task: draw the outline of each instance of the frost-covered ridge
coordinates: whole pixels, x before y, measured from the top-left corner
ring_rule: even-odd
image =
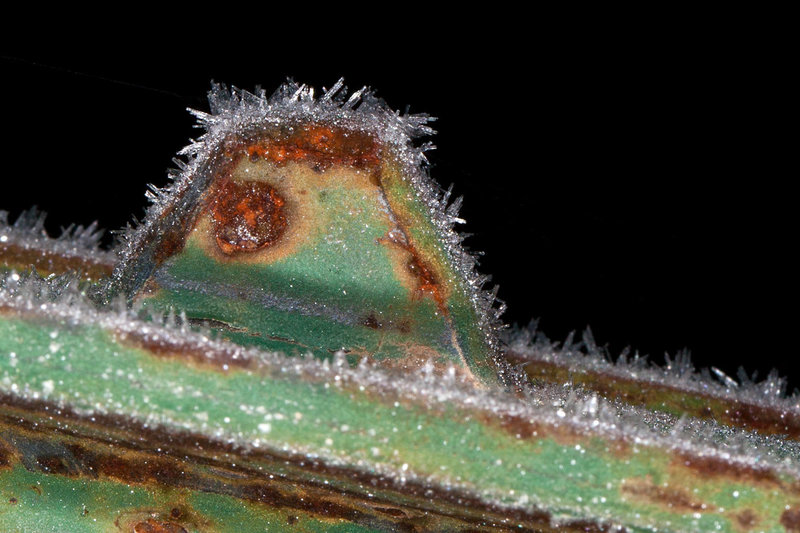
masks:
[[[211,338],[205,333],[191,330],[173,315],[162,322],[143,321],[122,303],[113,309],[99,310],[76,289],[76,284],[66,277],[43,280],[35,275],[21,276],[13,273],[0,279],[0,307],[26,314],[42,315],[60,324],[95,326],[118,333],[128,332],[206,353],[211,361],[217,352],[225,352],[228,356],[258,362],[254,371],[281,378],[295,378],[325,383],[331,386],[365,389],[385,397],[410,400],[431,410],[456,408],[471,412],[481,412],[493,419],[513,418],[550,427],[562,427],[582,434],[622,440],[638,446],[650,446],[697,456],[717,458],[733,465],[777,470],[800,478],[800,447],[797,443],[696,419],[678,419],[670,415],[606,401],[596,395],[561,386],[545,386],[526,389],[521,396],[497,390],[476,389],[473,384],[462,380],[454,368],[441,376],[430,364],[411,374],[397,373],[380,368],[365,360],[351,368],[340,354],[331,362],[310,358],[292,358]],[[248,433],[231,433],[222,421],[207,421],[192,423],[171,419],[169,414],[154,411],[146,417],[147,424],[202,432],[244,448],[253,446],[254,436]],[[48,399],[48,391],[16,383],[15,392],[24,397]],[[113,401],[92,407],[87,413],[131,415],[128,408],[113,408]],[[365,469],[377,467],[367,461],[361,461]],[[413,472],[402,471],[403,477],[411,479]]]
[[[607,352],[597,345],[589,328],[584,332],[580,341],[574,341],[574,334],[570,334],[563,343],[552,341],[538,329],[535,321],[526,328],[515,328],[505,333],[507,349],[517,363],[524,366],[525,361],[550,363],[562,366],[576,372],[595,372],[619,378],[674,388],[688,392],[718,397],[784,411],[790,411],[800,417],[800,393],[796,391],[790,395],[786,394],[787,381],[773,369],[762,381],[757,381],[742,368],[737,372],[738,381],[716,368],[696,370],[687,351],[681,352],[672,357],[665,353],[666,364],[661,366],[636,353],[632,355],[626,349],[614,362]]]
[[[61,234],[55,238],[48,236],[44,228],[46,214],[33,208],[21,213],[13,223],[8,222],[9,213],[0,209],[0,245],[7,244],[12,244],[24,249],[54,253],[62,256],[88,259],[94,261],[108,263],[113,262],[114,258],[113,254],[100,248],[100,242],[103,232],[95,222],[86,227],[73,224],[63,229]]]

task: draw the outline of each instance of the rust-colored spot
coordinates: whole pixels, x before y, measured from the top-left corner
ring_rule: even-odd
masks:
[[[426,294],[432,296],[440,308],[444,309],[444,304],[443,297],[441,293],[439,283],[431,268],[423,261],[415,251],[412,251],[412,256],[407,265],[408,270],[418,281],[417,291],[421,294]]]
[[[9,503],[12,504],[16,504],[18,502],[17,498],[13,497],[12,496],[9,500]]]
[[[586,435],[576,428],[568,425],[553,425],[535,421],[523,416],[507,414],[497,416],[479,412],[478,416],[482,423],[488,426],[497,427],[517,439],[551,439],[562,446],[571,447],[577,444],[585,445]],[[618,458],[627,458],[630,453],[630,444],[621,438],[610,439],[606,440],[606,452]]]
[[[224,180],[218,185],[211,203],[211,211],[217,245],[224,254],[229,255],[241,252],[253,252],[274,244],[282,236],[287,224],[287,218],[284,209],[285,201],[272,186],[266,183],[253,181],[239,182]]]
[[[800,509],[786,509],[782,514],[780,518],[780,523],[785,527],[787,532],[792,533],[796,533],[800,532]]]
[[[187,530],[178,524],[171,522],[158,521],[153,519],[149,519],[136,523],[133,527],[133,533],[188,533]]]
[[[8,468],[11,463],[10,457],[8,451],[2,446],[2,442],[0,440],[0,468]],[[2,311],[2,308],[0,308],[0,311]]]
[[[389,232],[386,236],[379,239],[379,242],[396,246],[406,251],[410,256],[405,266],[407,271],[415,281],[414,293],[416,297],[420,298],[427,295],[433,298],[442,314],[447,315],[448,311],[445,301],[446,299],[444,290],[433,268],[424,260],[419,252],[403,233],[395,230]]]
[[[374,137],[368,133],[348,130],[321,124],[303,124],[287,135],[281,134],[252,141],[247,144],[246,151],[251,161],[264,159],[278,165],[301,161],[313,162],[315,170],[322,171],[334,165],[350,166],[356,168],[376,167],[380,164],[379,149]]]

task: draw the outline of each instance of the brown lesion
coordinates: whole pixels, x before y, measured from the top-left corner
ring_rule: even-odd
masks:
[[[781,525],[786,529],[787,533],[800,533],[800,509],[796,508],[791,508],[786,510],[781,514],[780,521]]]
[[[328,188],[337,187],[360,190],[377,205],[381,192],[380,186],[375,184],[371,177],[373,171],[378,172],[378,167],[366,170],[344,165],[337,159],[330,159],[323,174],[316,160],[289,159],[276,163],[273,159],[247,156],[247,152],[253,145],[235,144],[232,152],[210,170],[213,177],[189,233],[188,239],[203,249],[204,253],[220,262],[269,264],[292,255],[301,247],[312,245],[327,232],[330,218],[323,204],[323,196]]]
[[[147,508],[134,508],[118,510],[119,516],[115,519],[114,524],[118,531],[128,533],[186,533],[190,531],[206,531],[213,530],[213,524],[207,517],[187,503],[186,493],[178,493],[170,498],[168,502],[159,502],[159,507]]]
[[[267,183],[256,181],[234,181],[230,179],[223,179],[214,185],[210,203],[210,209],[214,232],[217,245],[224,254],[229,255],[256,251],[272,245],[282,236],[287,224],[287,216],[284,209],[285,201],[275,188]]]
[[[200,365],[212,367],[216,370],[227,371],[234,368],[247,369],[254,369],[258,366],[256,362],[249,358],[242,355],[238,349],[211,349],[192,342],[171,339],[161,336],[154,337],[135,331],[118,331],[114,333],[115,337],[121,344],[144,350],[149,354],[156,357],[166,359],[174,358]]]
[[[720,457],[695,455],[685,452],[683,453],[676,453],[670,466],[673,473],[678,476],[688,475],[681,471],[689,470],[688,477],[693,478],[699,477],[703,479],[720,478],[757,485],[770,489],[778,489],[800,497],[800,485],[797,481],[790,482],[784,479],[773,470],[755,465],[743,464],[726,460]]]
[[[34,268],[42,275],[73,273],[79,273],[82,279],[91,281],[109,277],[113,273],[114,264],[110,257],[105,261],[87,256],[73,256],[61,254],[44,248],[32,248],[20,246],[14,243],[0,243],[0,265],[22,271]]]
[[[436,304],[439,311],[444,316],[448,316],[447,300],[449,293],[445,285],[431,263],[427,261],[400,228],[396,227],[378,241],[394,252],[394,262],[403,266],[396,268],[399,278],[410,290],[414,299],[418,300],[425,297],[431,297]]]
[[[678,488],[666,486],[660,486],[653,483],[651,479],[642,479],[626,480],[621,486],[621,492],[650,504],[668,508],[671,512],[690,513],[709,511],[715,510],[715,507],[710,507],[694,498],[684,490]]]
[[[759,519],[758,515],[752,509],[744,509],[734,515],[734,527],[736,527],[738,531],[750,531],[758,525]]]
[[[193,181],[205,177],[209,185],[199,203],[187,210],[182,207],[191,186],[175,192],[176,198],[163,212],[160,223],[151,227],[148,241],[158,243],[149,258],[157,265],[181,250],[192,232],[214,233],[215,251],[210,253],[219,260],[245,257],[240,252],[250,252],[251,261],[269,261],[291,250],[294,242],[305,239],[308,235],[305,230],[316,213],[310,213],[297,198],[307,195],[307,186],[287,182],[285,187],[276,187],[269,179],[263,180],[276,190],[270,192],[260,185],[247,185],[256,196],[253,200],[237,207],[240,202],[227,203],[219,193],[221,186],[241,201],[247,190],[224,184],[243,180],[235,174],[245,164],[264,165],[293,174],[292,164],[298,165],[320,179],[329,178],[333,168],[349,169],[372,187],[379,187],[383,146],[373,134],[330,124],[298,121],[277,126],[258,127],[242,133],[230,135],[221,141]],[[210,206],[215,210],[215,228],[210,228],[209,216],[203,216]],[[237,234],[235,226],[243,230],[250,235]],[[274,250],[272,254],[256,253]]]
[[[246,145],[245,152],[251,161],[266,160],[281,166],[291,162],[311,162],[316,170],[323,171],[335,165],[351,167],[357,169],[366,169],[379,166],[381,161],[379,145],[372,134],[356,130],[349,130],[331,125],[316,123],[305,123],[290,129],[277,130],[268,136],[248,141],[242,140]]]
[[[369,312],[362,322],[362,325],[370,329],[378,331],[387,331],[392,330],[405,335],[410,333],[412,328],[410,319],[406,318],[397,319],[397,320],[382,317],[379,313],[373,312]]]
[[[148,519],[135,523],[129,531],[136,533],[189,533],[184,527],[177,523],[170,521],[165,521],[149,518]]]

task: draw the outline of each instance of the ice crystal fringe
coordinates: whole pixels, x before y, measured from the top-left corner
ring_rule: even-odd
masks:
[[[99,262],[113,263],[113,254],[100,248],[100,240],[104,232],[99,228],[96,221],[87,226],[73,224],[63,229],[60,235],[55,238],[48,236],[44,227],[46,214],[34,207],[21,213],[13,223],[8,222],[8,212],[0,210],[0,243],[7,243],[16,245],[29,250],[39,250],[55,253],[63,256],[84,258]]]
[[[597,395],[561,386],[539,386],[527,389],[516,395],[499,390],[477,390],[452,367],[441,376],[430,363],[412,374],[393,372],[379,367],[365,359],[355,367],[350,367],[343,354],[338,354],[331,363],[310,357],[288,357],[281,354],[244,347],[191,330],[177,317],[168,317],[161,323],[142,321],[125,305],[99,311],[68,277],[55,277],[45,280],[33,274],[22,276],[11,273],[0,278],[0,306],[26,313],[38,313],[55,322],[75,326],[92,325],[117,332],[129,332],[160,342],[187,347],[212,359],[216,353],[236,359],[245,359],[257,363],[254,371],[285,379],[297,378],[339,386],[362,387],[389,399],[402,398],[412,400],[433,409],[448,407],[480,411],[495,419],[513,416],[535,423],[571,428],[583,434],[615,439],[620,438],[635,444],[706,457],[715,457],[737,465],[770,469],[800,478],[800,443],[740,429],[721,426],[713,421],[683,418],[604,400]],[[162,414],[153,414],[146,421],[149,425],[211,431],[216,436],[242,449],[250,448],[252,435],[226,432],[225,427],[193,427]],[[377,471],[396,480],[414,478],[414,472],[398,472],[390,468],[361,461],[364,470]],[[571,345],[568,357],[581,357],[603,367],[612,365],[596,353],[587,354]],[[106,406],[99,405],[86,413],[121,414]],[[672,371],[644,367],[647,371],[664,376]],[[535,349],[544,352],[546,345],[539,335]],[[316,458],[335,462],[337,457],[320,454]],[[42,397],[42,392],[25,390],[22,394]],[[629,367],[644,370],[636,363],[623,363]],[[310,453],[312,450],[292,450],[298,453]],[[478,495],[493,502],[491,495]],[[553,357],[558,350],[550,347]],[[686,381],[700,381],[696,376]]]
[[[430,143],[417,144],[416,139],[436,133],[428,124],[435,119],[426,114],[402,114],[392,110],[367,86],[349,95],[342,78],[316,99],[314,88],[288,81],[269,97],[261,88],[252,93],[233,87],[229,89],[220,84],[213,84],[208,96],[210,113],[188,109],[198,120],[198,126],[206,132],[179,152],[184,159],[174,159],[177,169],[169,173],[172,184],[163,188],[151,186],[146,195],[151,202],[143,221],[120,232],[122,242],[118,250],[120,260],[111,281],[110,287],[120,284],[131,260],[147,245],[149,233],[161,219],[168,207],[174,205],[192,185],[192,177],[201,172],[215,149],[227,135],[245,132],[261,125],[275,125],[296,120],[326,122],[368,133],[381,143],[390,146],[429,212],[450,259],[465,281],[479,320],[479,326],[489,342],[494,358],[499,352],[498,333],[503,326],[499,318],[506,307],[497,298],[497,290],[489,291],[483,289],[489,278],[476,272],[476,257],[462,246],[463,237],[453,227],[465,221],[457,216],[462,198],[450,202],[452,187],[444,192],[430,176],[425,152],[435,147]],[[509,381],[514,382],[512,369],[500,361],[500,371],[510,376]]]
[[[715,367],[697,372],[687,350],[672,356],[665,354],[665,365],[661,366],[649,361],[647,357],[635,353],[631,356],[628,350],[623,351],[614,362],[607,351],[597,346],[590,329],[585,330],[581,341],[575,342],[572,332],[563,343],[550,341],[538,328],[535,320],[528,327],[511,329],[503,336],[509,351],[524,360],[561,364],[578,371],[602,372],[616,377],[678,388],[691,393],[712,394],[719,397],[792,412],[800,414],[800,395],[796,391],[790,396],[786,395],[787,381],[772,370],[763,381],[757,382],[754,375],[750,377],[742,367],[737,374],[738,382]]]

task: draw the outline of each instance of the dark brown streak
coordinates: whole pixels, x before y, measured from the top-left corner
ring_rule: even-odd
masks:
[[[328,518],[337,517],[355,522],[376,525],[398,531],[417,531],[431,520],[446,520],[483,530],[543,531],[606,531],[602,525],[581,522],[574,528],[568,524],[553,530],[548,513],[532,509],[512,510],[498,508],[468,494],[410,482],[400,485],[391,479],[360,471],[333,466],[298,455],[243,449],[197,434],[172,432],[145,426],[124,417],[105,415],[87,417],[45,402],[0,395],[0,426],[4,441],[8,441],[8,434],[16,435],[12,453],[0,445],[0,464],[13,462],[9,454],[22,456],[36,449],[52,451],[26,460],[33,469],[60,475],[115,479],[128,483],[162,485],[214,492],[276,507],[294,509]],[[368,487],[372,497],[367,496],[357,487]],[[41,446],[26,446],[26,442],[47,443]],[[528,529],[516,528],[519,523]]]
[[[111,275],[114,265],[111,261],[106,263],[87,257],[82,257],[62,255],[43,248],[30,249],[19,246],[12,243],[0,244],[0,265],[26,270],[34,267],[41,274],[61,274],[79,271],[84,279],[95,280],[105,278]]]

